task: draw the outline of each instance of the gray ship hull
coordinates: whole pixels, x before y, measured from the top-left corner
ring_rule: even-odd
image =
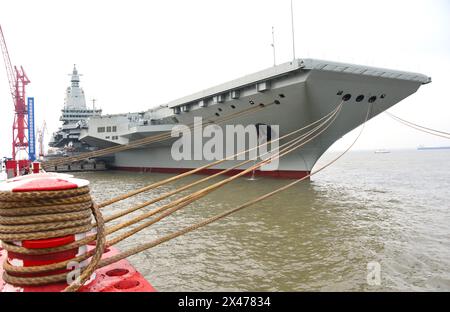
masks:
[[[195,117],[202,117],[204,121],[213,121],[229,114],[237,113],[253,106],[263,104],[264,108],[255,112],[232,119],[228,124],[248,126],[257,124],[278,125],[280,137],[290,132],[305,126],[331,112],[342,100],[345,95],[351,96],[343,105],[341,111],[331,126],[317,138],[303,147],[281,158],[277,170],[258,170],[256,174],[288,178],[298,178],[308,174],[322,154],[335,142],[344,135],[364,122],[368,109],[372,101],[372,108],[369,119],[388,109],[410,95],[416,92],[421,85],[430,82],[429,78],[423,75],[369,67],[313,60],[296,60],[296,61],[257,73],[170,103],[161,107],[164,120],[175,117],[178,124],[191,124]],[[112,168],[135,171],[160,172],[181,172],[204,165],[211,161],[205,159],[176,161],[171,154],[171,148],[175,139],[116,153],[108,165]],[[82,135],[82,141],[93,145],[105,147],[128,143],[140,138],[151,136],[170,130],[173,124],[138,124],[134,126],[120,127],[118,121],[116,129],[122,129],[116,135],[116,141],[105,139],[107,135],[96,133],[99,126],[107,124],[113,125],[115,121],[124,120],[123,115],[91,118],[89,122],[89,130]],[[214,173],[238,164],[238,159],[222,163],[203,172]],[[242,171],[253,164],[250,163],[237,169]],[[266,105],[274,102],[278,104]]]

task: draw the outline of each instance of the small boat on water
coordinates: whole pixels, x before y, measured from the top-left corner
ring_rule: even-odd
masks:
[[[423,146],[422,145],[418,147],[417,150],[450,150],[450,146],[429,146],[431,147]]]
[[[385,154],[390,153],[390,151],[386,149],[377,149],[379,150],[375,150],[374,153],[377,154]]]

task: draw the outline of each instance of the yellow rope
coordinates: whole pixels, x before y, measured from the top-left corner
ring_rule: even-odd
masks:
[[[106,265],[135,253],[147,246],[154,245],[156,242],[147,243],[102,261],[101,257],[105,244],[112,245],[163,219],[173,213],[226,184],[248,173],[305,145],[323,133],[335,120],[342,106],[342,101],[335,110],[320,124],[305,134],[299,136],[282,145],[285,148],[279,150],[279,153],[271,158],[261,161],[239,173],[172,202],[121,224],[105,229],[103,218],[97,205],[92,205],[93,212],[96,219],[97,229],[97,235],[86,239],[98,239],[96,250],[75,258],[83,261],[93,255],[93,259],[76,282],[66,288],[66,291],[76,291],[96,268]],[[59,215],[47,215],[33,216],[25,215],[25,221],[19,222],[14,215],[2,216],[4,220],[8,220],[5,225],[0,223],[0,233],[5,232],[15,235],[19,235],[30,230],[30,223],[35,225],[35,230],[39,232],[45,230],[45,235],[55,235],[55,231],[66,230],[69,223],[73,225],[84,224],[82,220],[72,220],[75,216],[79,217],[82,213],[75,211],[71,216],[63,218]],[[6,263],[4,277],[5,281],[15,284],[32,285],[61,281],[67,274],[62,274],[39,277],[22,277],[12,276],[7,272],[39,272],[53,270],[64,267],[67,263],[66,261],[49,265],[32,267],[14,267]],[[46,198],[49,203],[45,206],[54,208],[59,205],[67,205],[66,198],[61,195],[55,196],[56,192],[33,192],[38,194],[27,194],[19,198],[8,199],[5,194],[0,194],[4,205],[3,210],[16,209],[23,217],[24,207],[16,207],[15,203],[28,199],[32,202],[29,206],[36,207],[35,202]],[[106,242],[106,235],[143,220],[162,211],[160,216],[143,224],[136,228]],[[202,222],[200,226],[219,220],[215,217]],[[50,221],[44,227],[33,222],[41,222]],[[168,236],[161,240],[157,240],[158,244],[166,240]],[[195,185],[201,182],[191,183]],[[175,238],[182,234],[176,234]],[[52,248],[53,251],[59,248]],[[206,179],[201,179],[202,183]],[[76,209],[80,209],[79,204]],[[6,240],[1,235],[2,240]],[[190,228],[194,230],[195,226]]]
[[[342,101],[335,109],[323,117],[307,126],[301,128],[285,135],[279,139],[287,137],[302,130],[309,128],[309,126],[322,122],[322,123],[306,133],[285,143],[278,147],[280,149],[285,146],[288,147],[281,150],[282,154],[278,156],[280,157],[294,149],[286,150],[313,134],[333,118],[335,117],[342,105]],[[108,235],[163,211],[176,206],[179,209],[187,205],[186,202],[189,198],[189,195],[158,208],[124,223],[106,229],[106,234]],[[161,200],[181,191],[225,173],[235,168],[231,167],[220,172],[214,175],[200,180],[163,195],[155,199],[143,203],[116,214],[110,217],[105,218],[106,222],[110,221]],[[94,240],[95,237],[87,238],[64,246],[51,249],[28,249],[21,247],[8,244],[4,244],[4,248],[10,251],[18,252],[26,254],[43,254],[51,252],[67,250],[73,248],[86,244]],[[194,199],[202,197],[210,193],[207,192],[202,195],[201,190],[194,194]],[[251,171],[264,164],[264,161],[246,170]],[[315,135],[303,144],[295,147],[296,149],[314,139]],[[253,160],[247,160],[235,166],[238,167]],[[229,178],[227,183],[242,175],[238,175],[233,178]],[[113,242],[123,240],[115,238]],[[124,237],[128,237],[130,234],[124,234]],[[216,184],[215,189],[221,186]],[[326,129],[323,129],[317,136]],[[155,183],[149,186],[154,187]],[[172,179],[162,181],[167,182]]]
[[[229,215],[251,206],[288,189],[306,179],[330,166],[337,161],[351,149],[360,137],[371,112],[372,104],[371,104],[367,112],[364,122],[358,135],[349,147],[339,155],[329,162],[318,169],[312,172],[304,177],[289,183],[286,185],[266,194],[245,203],[235,208],[226,211],[180,230],[169,234],[147,243],[145,243],[130,249],[119,254],[100,261],[99,267],[103,267],[124,259],[130,256],[141,252],[180,236],[197,229],[217,221]]]

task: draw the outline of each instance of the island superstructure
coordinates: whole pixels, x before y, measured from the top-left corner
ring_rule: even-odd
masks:
[[[261,109],[252,114],[243,115],[226,122],[233,125],[279,125],[278,137],[317,120],[334,109],[339,102],[344,101],[343,107],[338,117],[328,129],[317,138],[302,148],[282,158],[276,170],[258,170],[256,174],[286,178],[299,178],[309,173],[320,156],[338,139],[364,122],[370,104],[372,105],[369,120],[417,91],[420,86],[430,82],[430,78],[422,74],[358,65],[311,59],[297,59],[292,61],[234,80],[141,112],[112,115],[90,115],[87,127],[81,128],[80,140],[85,144],[99,148],[103,148],[127,144],[139,139],[169,132],[176,125],[188,125],[193,123],[195,117],[201,117],[205,121],[212,122],[230,114],[241,112],[253,106],[260,105]],[[200,155],[193,155],[192,160],[174,160],[171,154],[171,148],[176,137],[165,141],[151,144],[113,154],[108,161],[108,168],[136,171],[177,173],[198,167],[211,162]],[[203,173],[213,173],[237,164],[239,160],[232,160],[209,169]],[[233,172],[248,168],[249,164],[233,170]],[[223,128],[226,124],[218,124]]]
[[[66,89],[64,105],[60,119],[62,126],[54,133],[49,143],[49,146],[57,149],[58,154],[75,154],[91,150],[94,148],[79,140],[82,129],[87,129],[88,125],[87,122],[89,118],[101,114],[103,110],[94,108],[90,109],[87,106],[84,91],[80,86],[80,75],[75,65],[74,65],[71,77],[71,85]]]

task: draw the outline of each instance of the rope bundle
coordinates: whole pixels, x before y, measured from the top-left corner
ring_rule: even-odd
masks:
[[[110,147],[90,152],[85,152],[79,155],[70,157],[62,157],[47,161],[41,165],[45,168],[50,168],[54,166],[71,163],[95,157],[99,157],[135,148],[150,144],[167,140],[172,138],[170,131],[165,133],[160,134],[140,139],[131,142],[127,144]],[[218,118],[214,116],[212,116],[206,119],[210,119],[202,125],[198,125],[193,123],[186,125],[192,130],[210,124],[221,124],[227,121],[253,113],[255,113],[276,103],[272,102],[267,104],[261,104],[257,106],[247,108],[235,113],[230,114],[226,116]]]
[[[281,140],[317,125],[308,131],[281,145],[275,158],[261,161],[239,173],[149,211],[127,221],[105,228],[104,221],[108,222],[124,216],[204,182],[250,162],[248,160],[213,175],[183,186],[153,199],[129,208],[103,219],[100,208],[174,181],[197,172],[202,169],[225,161],[240,154],[250,152],[248,150],[179,175],[149,185],[126,194],[118,196],[98,205],[93,204],[87,187],[55,192],[38,192],[20,193],[0,192],[0,237],[6,250],[31,255],[36,255],[62,251],[81,246],[97,239],[96,249],[70,260],[82,261],[92,257],[91,262],[76,281],[64,290],[69,291],[76,291],[92,273],[95,269],[106,266],[148,249],[219,220],[231,214],[269,198],[293,186],[328,167],[344,155],[358,140],[371,113],[372,105],[369,105],[361,131],[353,142],[345,151],[323,166],[301,178],[287,184],[268,193],[246,202],[237,207],[208,218],[152,241],[146,242],[114,256],[100,260],[105,247],[113,245],[152,225],[230,182],[260,167],[264,164],[296,150],[316,138],[330,127],[337,117],[342,107],[342,101],[333,111],[305,127],[293,131],[276,140]],[[65,268],[68,261],[53,264],[30,267],[14,267],[5,261],[4,267],[5,271],[4,276],[5,281],[14,284],[37,285],[62,281],[66,278],[66,273],[40,277],[17,277],[12,274],[29,273],[40,273]],[[44,249],[29,249],[12,244],[11,241],[47,238],[86,232],[90,230],[97,225],[97,234],[63,246]],[[144,223],[113,238],[106,241],[106,236],[144,220]],[[95,215],[96,223],[92,223],[91,212]],[[156,215],[154,219],[146,220]]]
[[[88,187],[82,187],[80,188],[57,191],[13,192],[0,192],[0,240],[5,241],[11,241],[34,240],[82,233],[87,232],[92,229],[92,220],[91,213],[92,201]]]
[[[152,247],[218,220],[232,213],[254,204],[284,190],[309,177],[312,173],[264,196],[259,197],[236,208],[204,220],[198,223],[162,237],[156,240],[142,244],[109,258],[100,260],[104,248],[115,244],[159,221],[226,184],[258,168],[274,159],[279,158],[298,149],[316,138],[330,127],[337,117],[342,107],[343,101],[335,109],[318,120],[302,128],[290,132],[277,140],[282,139],[317,125],[305,133],[301,134],[279,146],[277,155],[269,159],[263,160],[237,174],[156,208],[132,219],[105,229],[103,216],[98,209],[194,173],[200,168],[147,186],[132,192],[117,197],[98,205],[93,205],[87,187],[69,191],[47,192],[32,192],[20,195],[0,193],[0,237],[6,250],[31,255],[36,255],[62,251],[81,246],[97,239],[96,249],[70,260],[82,261],[92,257],[90,263],[76,282],[67,287],[66,291],[76,291],[95,269],[105,266]],[[12,276],[8,274],[27,273],[33,272],[38,273],[65,268],[68,261],[58,263],[29,267],[14,267],[6,262],[4,266],[5,272],[4,279],[13,284],[36,285],[62,281],[66,278],[66,273],[48,276],[28,278]],[[97,226],[97,234],[63,246],[43,249],[30,249],[12,244],[11,240],[30,239],[35,239],[68,235],[60,233],[77,233],[89,231],[95,225]],[[175,190],[106,218],[107,222],[123,216],[178,193]],[[184,190],[215,177],[251,161],[247,160],[238,165],[179,188],[178,191]],[[106,236],[156,215],[160,214],[135,228],[106,241]],[[90,210],[95,214],[96,224],[91,223]],[[248,150],[232,156],[248,152]],[[217,162],[228,160],[224,159]]]
[[[89,232],[93,228],[92,213],[95,216],[99,240],[96,245],[96,249],[78,257],[66,261],[45,265],[26,267],[12,265],[5,259],[3,277],[6,282],[16,285],[43,285],[51,283],[67,281],[67,273],[54,274],[54,270],[65,269],[69,261],[82,261],[93,256],[93,258],[88,266],[82,270],[82,274],[78,277],[74,283],[67,287],[65,291],[76,291],[89,277],[95,270],[105,248],[104,227],[103,219],[98,207],[93,204],[88,186],[73,189],[52,191],[14,192],[0,191],[0,239],[6,250],[18,252],[25,250],[30,251],[36,251],[36,254],[51,254],[61,250],[68,250],[67,245],[55,248],[33,249],[17,246],[12,242],[21,241],[48,239]],[[43,276],[22,276],[23,273],[35,273],[44,272]],[[95,240],[97,236],[92,236],[91,240]]]

